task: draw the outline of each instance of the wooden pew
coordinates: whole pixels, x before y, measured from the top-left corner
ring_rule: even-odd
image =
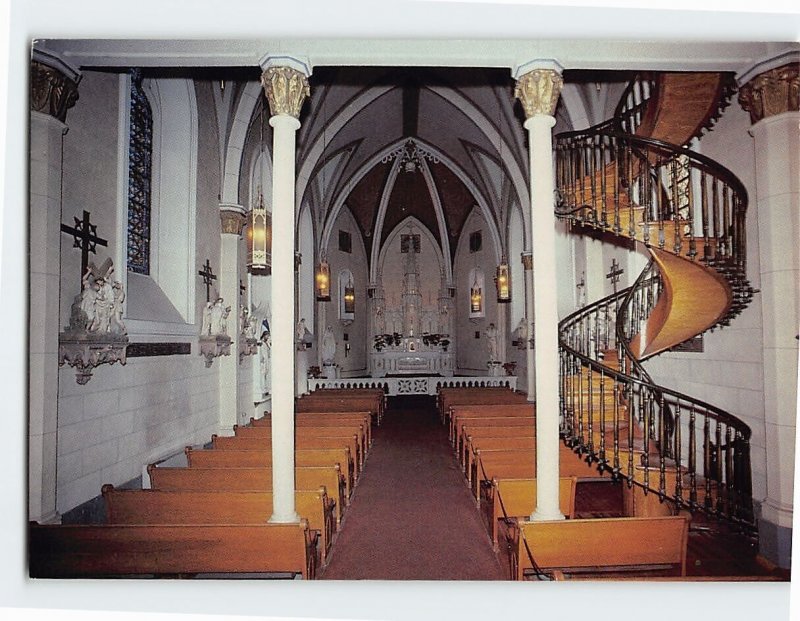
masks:
[[[167,491],[225,491],[272,492],[272,468],[209,468],[163,467],[150,464],[147,469],[152,489]],[[328,490],[338,490],[338,509],[337,520],[341,522],[347,502],[345,478],[338,466],[332,467],[295,467],[295,490],[312,491],[324,486]]]
[[[506,417],[510,418],[514,417],[535,418],[535,409],[532,404],[526,403],[515,403],[509,404],[463,405],[454,406],[450,408],[449,427],[449,436],[452,442],[460,428],[460,421],[469,419],[476,423],[480,418],[492,419]]]
[[[536,452],[529,450],[516,450],[478,451],[472,465],[470,484],[476,501],[480,502],[482,487],[490,486],[493,478],[536,478]],[[595,464],[588,464],[566,446],[559,444],[559,473],[561,477],[596,478],[602,478]]]
[[[522,580],[526,571],[534,568],[527,549],[541,572],[546,572],[558,569],[567,573],[583,571],[650,571],[667,567],[686,576],[686,556],[689,520],[685,515],[676,516],[645,518],[613,518],[531,522],[519,521],[509,530],[511,580]]]
[[[359,447],[359,455],[362,465],[370,448],[369,437],[362,425],[351,422],[343,422],[339,424],[333,424],[329,422],[316,425],[301,425],[295,427],[295,437],[305,436],[310,437],[329,437],[356,436]],[[272,428],[267,424],[254,424],[251,418],[251,424],[244,426],[233,425],[235,436],[253,438],[257,437],[264,438],[272,438]]]
[[[524,432],[518,432],[521,434],[515,437],[497,438],[476,438],[470,434],[466,435],[464,442],[464,447],[463,456],[461,461],[465,476],[469,477],[471,472],[471,467],[475,451],[504,450],[535,450],[536,446],[535,436],[531,435],[520,435]]]
[[[297,573],[308,579],[314,579],[317,539],[304,519],[298,524],[197,525],[39,525],[34,523],[29,526],[29,562],[30,576],[36,578],[86,578],[141,575],[170,575],[216,573]]]
[[[350,427],[361,436],[365,437],[363,444],[366,453],[372,442],[370,416],[369,412],[333,413],[314,412],[295,416],[295,429],[310,427],[316,428],[331,427]],[[256,419],[251,417],[249,426],[262,428],[271,429],[271,413],[266,413],[263,417]]]
[[[188,446],[185,451],[189,468],[196,467],[210,468],[263,467],[272,467],[272,449],[231,450],[197,449]],[[298,449],[294,451],[295,466],[333,466],[339,464],[346,479],[346,496],[350,498],[355,481],[354,476],[354,465],[349,449],[344,447],[336,449]]]
[[[324,437],[309,437],[303,434],[298,434],[295,439],[295,450],[348,448],[354,457],[353,461],[354,475],[357,479],[360,472],[360,445],[356,436]],[[271,436],[260,437],[220,436],[212,434],[212,448],[220,450],[271,450]]]
[[[368,410],[379,427],[382,422],[384,411],[384,396],[377,396],[352,394],[334,394],[336,390],[321,390],[301,397],[296,400],[295,407],[297,413],[325,411],[330,412],[347,412]]]
[[[449,409],[454,405],[512,403],[522,403],[527,402],[527,396],[521,393],[515,392],[507,387],[443,387],[438,390],[437,401],[440,417],[443,424],[449,424]]]
[[[381,420],[385,412],[387,401],[386,394],[382,388],[375,387],[373,388],[322,388],[302,397],[308,399],[335,396],[346,399],[368,398],[372,400],[379,411],[379,416]]]
[[[476,424],[487,425],[493,425],[507,427],[515,427],[519,429],[520,435],[527,434],[532,431],[535,431],[535,417],[529,416],[500,416],[496,417],[481,417],[477,418],[461,417],[455,426],[451,440],[453,444],[454,450],[457,454],[464,451],[464,440],[465,438],[463,430],[467,426]]]
[[[110,483],[101,487],[106,509],[106,524],[253,524],[266,523],[272,515],[272,492],[202,491],[166,491],[149,489],[143,490],[131,489],[117,490]],[[295,491],[296,513],[308,521],[309,527],[320,535],[321,562],[325,563],[336,526],[335,501],[329,498],[325,488],[321,487],[318,491]]]
[[[526,518],[531,515],[536,508],[537,502],[537,490],[536,479],[500,479],[494,478],[487,494],[483,498],[487,501],[483,504],[493,545],[497,550],[498,542],[498,523],[501,519],[518,518]],[[577,482],[577,477],[561,477],[559,481],[559,508],[567,519],[575,519],[575,497]]]

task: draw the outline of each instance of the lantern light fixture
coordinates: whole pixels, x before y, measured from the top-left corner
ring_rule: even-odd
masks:
[[[511,287],[509,266],[504,256],[497,268],[495,280],[497,291],[497,299],[498,303],[509,303],[511,300]]]
[[[329,265],[326,260],[321,260],[318,266],[316,274],[316,286],[317,290],[316,297],[317,301],[326,302],[331,300],[330,291],[330,270]]]
[[[344,289],[344,313],[355,313],[355,295],[353,282],[351,277]]]
[[[476,275],[470,293],[470,303],[471,313],[482,313],[482,292],[480,284],[478,283],[477,274]]]

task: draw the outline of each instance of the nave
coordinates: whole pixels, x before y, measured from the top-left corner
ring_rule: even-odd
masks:
[[[502,580],[506,571],[494,553],[478,512],[453,455],[445,430],[440,423],[431,397],[395,397],[389,400],[390,404],[381,427],[377,431],[371,451],[334,545],[329,563],[320,578],[332,580],[372,579],[423,580]]]

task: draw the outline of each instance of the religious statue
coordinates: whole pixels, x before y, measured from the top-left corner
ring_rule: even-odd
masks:
[[[114,269],[111,259],[107,259],[99,269],[91,262],[82,277],[82,292],[74,298],[71,310],[69,330],[97,334],[111,333],[121,335],[126,335],[126,329],[122,319],[125,295],[121,282],[112,280]]]
[[[495,362],[498,358],[498,332],[494,323],[490,323],[485,332],[485,336],[487,337],[488,342],[489,362]]]
[[[260,337],[259,360],[260,364],[261,380],[261,386],[262,394],[266,394],[270,392],[270,369],[271,347],[271,336],[269,332],[265,330]]]
[[[201,329],[201,336],[227,336],[227,321],[231,308],[230,306],[224,306],[223,298],[219,297],[213,302],[208,302],[204,308]]]
[[[80,293],[75,297],[71,306],[69,324],[59,336],[59,366],[66,364],[76,368],[76,381],[82,385],[86,384],[92,376],[93,369],[101,364],[126,363],[126,349],[128,344],[127,331],[122,319],[125,294],[122,283],[111,279],[114,271],[113,263],[109,257],[98,269],[93,263],[89,263],[81,278],[82,288]]]
[[[322,360],[323,364],[326,365],[333,364],[335,359],[336,347],[336,339],[331,326],[327,326],[323,335],[321,348]]]
[[[522,349],[527,347],[528,333],[527,322],[525,317],[522,317],[515,331],[515,339],[517,342],[517,346]]]
[[[439,317],[439,334],[449,334],[450,332],[449,311],[448,304],[444,303],[440,306]]]
[[[256,339],[256,324],[257,318],[253,315],[251,313],[248,308],[243,305],[240,305],[240,327],[241,335],[246,339]]]
[[[126,334],[127,332],[126,328],[122,320],[123,310],[123,305],[125,298],[125,293],[121,283],[118,281],[114,281],[112,285],[113,293],[113,301],[112,312],[110,322],[110,331],[116,334]]]
[[[385,334],[385,324],[384,311],[382,306],[377,306],[375,310],[375,330],[376,334]]]

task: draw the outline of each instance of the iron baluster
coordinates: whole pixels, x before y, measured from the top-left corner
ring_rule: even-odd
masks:
[[[665,496],[666,482],[666,464],[665,460],[668,449],[665,427],[665,414],[666,408],[663,393],[659,394],[657,416],[658,414],[659,458],[659,497],[663,500]]]
[[[722,496],[724,495],[723,476],[722,435],[721,423],[717,418],[715,429],[715,439],[716,445],[714,448],[715,461],[714,459],[714,475],[716,483],[716,500],[715,507],[718,514],[723,513],[723,500]]]
[[[675,494],[678,506],[683,506],[685,503],[683,497],[683,480],[682,465],[681,409],[680,398],[676,402],[674,418],[675,429],[673,454],[677,472]]]
[[[690,409],[689,428],[689,452],[688,456],[689,462],[690,504],[693,509],[697,506],[697,463],[696,423],[696,415],[695,406],[691,405]]]
[[[726,513],[729,517],[733,517],[734,487],[734,468],[733,457],[734,449],[733,445],[732,428],[726,424],[726,449],[725,474],[726,492],[725,505]]]
[[[708,195],[706,173],[704,169],[701,173],[701,198],[702,224],[704,244],[704,255],[703,259],[704,263],[709,264],[711,257],[710,234],[710,219],[708,201]]]
[[[690,260],[694,261],[697,254],[696,239],[694,230],[695,214],[694,194],[693,185],[693,177],[692,173],[695,169],[687,162],[687,173],[688,177],[687,188],[687,196],[688,212],[687,223],[689,242],[689,249],[687,255]]]
[[[601,203],[601,224],[604,229],[607,229],[609,225],[607,214],[607,186],[606,147],[604,138],[600,137],[600,171],[601,175],[600,179]]]
[[[719,206],[718,185],[718,179],[712,179],[712,204],[713,226],[712,232],[715,243],[714,244],[714,264],[718,264],[721,239]]]

